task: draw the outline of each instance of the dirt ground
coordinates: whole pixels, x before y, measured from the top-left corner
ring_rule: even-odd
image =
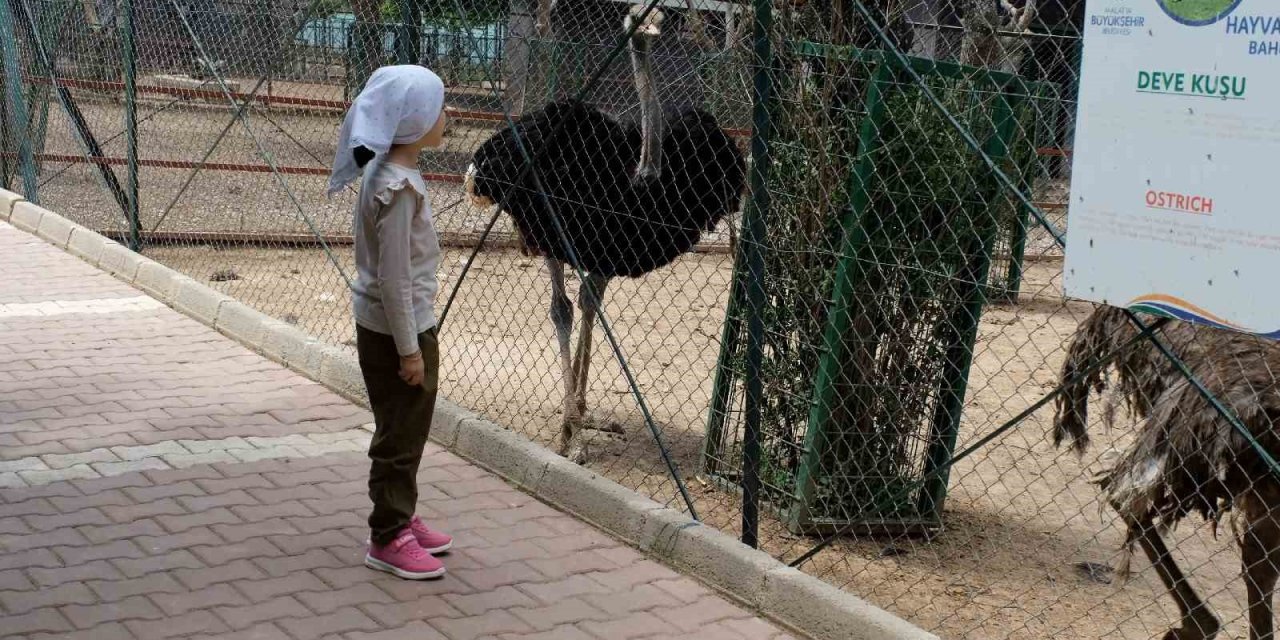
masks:
[[[1046,407],[953,469],[942,533],[931,540],[844,540],[816,557],[805,569],[949,639],[1159,638],[1176,614],[1144,559],[1134,559],[1135,576],[1126,584],[1102,584],[1077,564],[1116,565],[1121,536],[1111,513],[1101,508],[1089,479],[1108,450],[1125,447],[1129,433],[1099,431],[1085,460],[1054,449],[1047,438],[1053,408]],[[727,254],[691,254],[643,279],[614,282],[604,302],[614,335],[705,521],[732,533],[738,531],[738,499],[698,477],[706,416],[732,266]],[[448,397],[549,446],[556,435],[562,390],[551,325],[547,319],[548,283],[542,264],[509,250],[485,250],[467,277],[442,329],[443,391]],[[1024,286],[1019,300],[985,309],[970,378],[958,450],[997,427],[1053,389],[1066,341],[1091,306],[1062,300],[1060,255],[1048,235],[1038,230],[1030,237]],[[145,230],[348,233],[351,193],[326,200],[321,176],[211,171],[200,172],[178,198],[190,170],[146,167],[141,172],[142,225]],[[353,333],[343,273],[352,274],[350,248],[240,247],[225,245],[150,246],[145,253],[326,341],[348,345]],[[675,490],[608,343],[598,330],[588,402],[597,420],[614,421],[626,430],[626,449],[594,451],[588,466],[629,487],[679,507]],[[1226,637],[1242,637],[1243,586],[1235,579],[1239,560],[1231,544],[1189,521],[1172,535],[1181,564],[1227,622]],[[320,168],[330,161],[336,117],[254,111],[250,123],[275,164]],[[124,218],[90,166],[49,161],[43,171],[42,204],[99,230],[123,229]],[[199,160],[217,137],[230,113],[178,104],[140,124],[140,142],[147,158]],[[433,201],[442,233],[476,233],[490,217],[462,201],[456,184],[434,183]],[[791,536],[772,518],[762,522],[762,545],[772,554],[791,561],[815,541]],[[123,115],[117,103],[85,97],[80,106],[102,142],[119,130]],[[210,162],[257,162],[257,144],[236,125],[209,158]],[[437,170],[447,171],[488,133],[484,128],[456,127]],[[457,281],[468,250],[449,246],[442,265],[440,306]],[[78,143],[56,114],[50,125],[48,153],[80,154]],[[122,140],[103,142],[106,155],[123,155]],[[722,246],[728,238],[723,229],[703,243]],[[1036,200],[1062,198],[1046,188]],[[165,103],[148,103],[143,116]],[[499,236],[511,228],[501,220]]]

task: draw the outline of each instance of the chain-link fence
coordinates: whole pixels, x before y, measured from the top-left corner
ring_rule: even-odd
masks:
[[[1171,322],[1140,333],[1138,317],[1063,298],[1061,258],[1083,0],[726,1],[498,0],[4,0],[0,21],[5,70],[0,175],[6,186],[333,344],[354,345],[346,278],[352,277],[351,194],[322,196],[341,113],[374,67],[393,62],[426,64],[446,79],[451,118],[445,147],[420,158],[442,243],[442,385],[445,395],[637,491],[684,511],[948,638],[1150,638],[1182,624],[1181,638],[1210,637],[1203,595],[1228,636],[1263,633],[1270,609],[1245,610],[1273,585],[1275,466],[1276,350],[1269,342]],[[1106,387],[1123,411],[1084,412],[1089,390]],[[1242,516],[1240,548],[1214,535],[1227,510]],[[1093,443],[1083,458],[1053,444],[1054,427],[1071,443],[1087,428]],[[1142,549],[1128,581],[1126,543]],[[1118,384],[1098,372],[1119,362]]]

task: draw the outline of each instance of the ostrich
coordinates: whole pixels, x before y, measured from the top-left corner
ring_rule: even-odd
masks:
[[[1151,342],[1141,342],[1121,354],[1109,369],[1116,371],[1114,391],[1142,422],[1133,444],[1099,480],[1106,498],[1128,527],[1121,574],[1126,572],[1134,543],[1142,548],[1176,603],[1181,616],[1180,626],[1165,633],[1164,640],[1209,640],[1217,635],[1221,625],[1175,564],[1160,534],[1194,511],[1217,526],[1223,515],[1234,510],[1233,528],[1238,536],[1247,591],[1251,640],[1273,640],[1272,594],[1280,572],[1280,517],[1271,510],[1280,503],[1280,482],[1250,443],[1208,404],[1175,366]],[[1243,422],[1250,434],[1273,456],[1280,455],[1280,437],[1275,428],[1280,416],[1280,345],[1253,336],[1173,321],[1159,337],[1206,388]],[[1122,309],[1104,306],[1095,311],[1079,328],[1070,345],[1061,373],[1063,382],[1073,378],[1096,357],[1120,347],[1138,333]],[[1087,414],[1090,390],[1103,391],[1113,382],[1106,371],[1099,371],[1066,387],[1058,400],[1054,426],[1055,445],[1067,441],[1081,454],[1088,445]],[[1111,422],[1112,410],[1104,413]]]
[[[654,8],[628,41],[640,106],[640,125],[624,124],[608,114],[577,100],[557,100],[538,111],[522,116],[516,128],[527,153],[537,161],[537,175],[572,251],[566,249],[546,202],[539,195],[532,171],[519,180],[524,160],[510,127],[499,131],[476,151],[466,174],[465,189],[475,205],[488,206],[496,202],[511,216],[527,253],[544,256],[551,279],[550,317],[556,332],[565,392],[559,445],[561,454],[582,462],[586,451],[574,441],[583,428],[618,431],[617,426],[583,427],[586,391],[597,305],[613,277],[636,278],[667,265],[697,244],[703,231],[712,231],[723,216],[738,209],[745,181],[745,163],[742,154],[709,113],[696,108],[664,115],[656,91],[650,59],[651,46],[661,33],[662,13]],[[576,353],[571,356],[571,335],[574,311],[565,288],[565,264],[586,272],[578,296],[581,324]],[[623,21],[629,31],[642,12],[634,5]]]
[[[1037,0],[1024,0],[1019,7],[1009,0],[970,0],[966,7],[962,21],[964,33],[960,57],[962,63],[970,66],[985,67],[1017,74],[1027,45],[1021,36],[1031,33],[1030,27],[1037,14]],[[1005,19],[1000,18],[1000,10],[1004,11]]]

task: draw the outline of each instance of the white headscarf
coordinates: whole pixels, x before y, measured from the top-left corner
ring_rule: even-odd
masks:
[[[363,146],[374,152],[375,156],[368,164],[379,163],[393,144],[404,144],[417,141],[435,125],[443,108],[445,93],[443,82],[436,74],[424,67],[413,65],[398,65],[378,68],[370,77],[348,111],[341,127],[334,161],[328,187],[328,195],[332,196],[361,174],[362,168],[358,166],[353,153],[358,147]]]

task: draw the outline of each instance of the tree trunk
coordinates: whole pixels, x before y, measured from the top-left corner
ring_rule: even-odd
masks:
[[[351,0],[351,7],[355,18],[348,44],[345,90],[349,100],[358,94],[373,71],[382,65],[383,52],[382,47],[383,24],[379,9],[380,4],[378,0]]]
[[[523,113],[525,109],[525,101],[530,65],[530,39],[535,36],[536,20],[527,0],[514,0],[509,18],[503,53],[503,60],[505,79],[504,105],[508,112],[515,114]]]
[[[538,4],[536,27],[536,32],[539,39],[547,39],[552,33],[552,18],[553,0],[537,0]]]
[[[419,0],[396,0],[399,8],[399,22],[396,29],[395,50],[397,64],[420,64],[422,60],[422,6]]]
[[[997,0],[969,0],[964,4],[962,21],[963,29],[963,38],[960,57],[960,62],[965,65],[978,68],[998,67],[1000,63],[1001,49],[998,33],[1001,25],[996,7]]]

